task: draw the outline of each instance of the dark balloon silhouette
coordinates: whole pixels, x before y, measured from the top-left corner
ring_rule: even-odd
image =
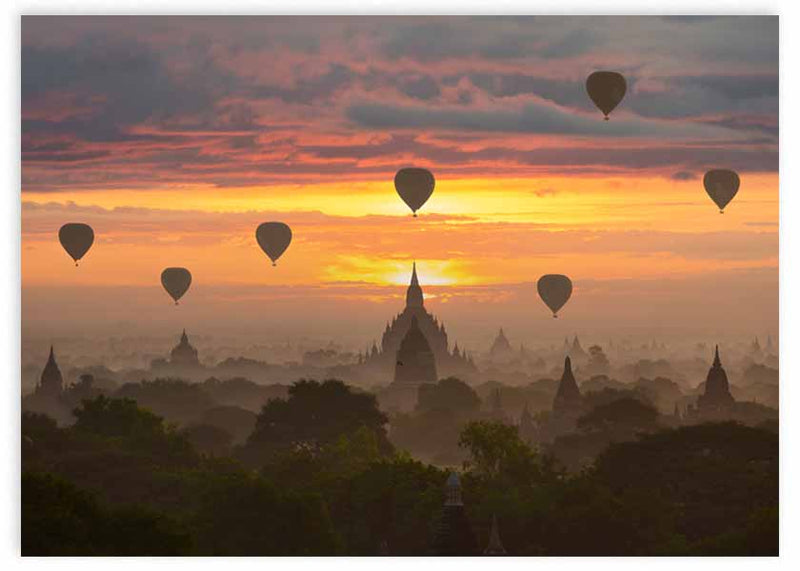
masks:
[[[598,71],[593,73],[587,78],[586,85],[586,89],[589,96],[596,106],[603,112],[605,120],[609,120],[608,116],[611,112],[621,102],[625,95],[627,87],[625,78],[620,74],[616,72],[606,71]]]
[[[178,306],[178,300],[184,295],[191,285],[192,279],[190,271],[185,268],[179,267],[170,267],[162,271],[161,278],[161,282],[164,288],[173,299]]]
[[[290,245],[292,238],[292,232],[289,226],[281,222],[267,222],[259,225],[256,231],[256,238],[260,247],[271,260],[274,267],[277,261]]]
[[[420,209],[430,197],[434,189],[435,181],[433,174],[429,170],[421,168],[402,168],[396,174],[394,180],[395,187],[397,192],[403,200],[411,209],[415,217],[417,216],[416,211]]]
[[[553,317],[557,318],[557,313],[565,304],[570,298],[572,291],[572,282],[567,276],[558,274],[549,274],[543,276],[538,280],[537,287],[538,292],[541,298],[553,313]]]
[[[732,170],[722,169],[715,169],[707,172],[704,176],[703,183],[706,191],[710,197],[718,207],[720,214],[723,214],[725,206],[730,202],[737,193],[740,185],[740,180],[738,174]]]
[[[82,223],[66,223],[59,230],[59,240],[62,246],[73,259],[77,268],[78,262],[88,251],[92,245],[94,240],[94,233],[92,229],[89,225]]]

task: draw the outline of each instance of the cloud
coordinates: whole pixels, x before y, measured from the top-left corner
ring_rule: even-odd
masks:
[[[353,103],[347,108],[346,115],[354,124],[373,129],[438,129],[462,131],[572,135],[579,136],[626,137],[653,137],[675,139],[711,139],[736,138],[736,134],[725,129],[689,123],[662,122],[632,117],[615,117],[611,122],[603,122],[600,117],[577,113],[543,102],[531,103],[519,108],[499,107],[476,109],[385,104],[372,102]]]

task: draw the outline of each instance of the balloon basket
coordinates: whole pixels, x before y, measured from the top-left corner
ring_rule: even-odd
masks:
[[[607,116],[605,116],[604,119],[604,121],[609,121],[609,117]]]
[[[273,262],[272,265],[272,267],[276,267],[277,263],[276,265],[276,262]]]

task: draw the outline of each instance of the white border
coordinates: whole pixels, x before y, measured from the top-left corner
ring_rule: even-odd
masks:
[[[797,58],[800,33],[800,3],[791,0],[745,1],[707,1],[673,0],[659,4],[628,0],[608,2],[495,0],[491,2],[476,0],[395,0],[378,2],[366,0],[294,0],[287,2],[260,0],[84,0],[80,1],[18,0],[2,4],[3,17],[0,21],[3,111],[5,120],[2,124],[2,174],[6,180],[0,196],[3,235],[0,241],[0,287],[2,291],[0,340],[3,392],[0,426],[2,448],[2,511],[0,541],[5,569],[30,568],[87,569],[112,566],[126,568],[177,566],[210,569],[231,565],[262,571],[265,567],[295,570],[322,567],[352,571],[374,571],[376,564],[387,571],[412,566],[425,570],[453,564],[464,570],[483,569],[489,560],[477,558],[449,561],[421,558],[387,559],[357,558],[308,558],[164,559],[144,558],[112,559],[19,559],[19,432],[20,324],[20,285],[19,52],[20,14],[401,14],[779,14],[781,42],[780,173],[781,201],[780,211],[781,473],[781,557],[772,559],[746,558],[647,558],[507,558],[493,563],[508,569],[591,569],[597,571],[648,568],[673,570],[676,566],[707,569],[800,568],[800,515],[797,438],[800,427],[797,412],[800,369],[792,350],[800,341],[800,315],[796,299],[800,292],[800,272],[798,268],[800,225],[791,225],[800,216],[800,166],[800,109],[795,101],[800,93],[800,66]]]

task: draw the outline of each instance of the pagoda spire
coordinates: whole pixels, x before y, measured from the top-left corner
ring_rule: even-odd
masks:
[[[408,286],[406,297],[406,307],[409,308],[415,307],[420,308],[424,306],[423,297],[423,293],[421,287],[420,287],[416,270],[416,264],[414,261],[412,269],[412,275],[409,287]]]
[[[493,555],[497,556],[502,555],[506,555],[507,553],[502,543],[500,538],[496,515],[493,515],[489,541],[488,545],[484,552],[484,555]]]
[[[721,361],[719,356],[719,352],[718,345],[716,345],[715,348],[715,355],[712,367],[718,368],[721,367]]]
[[[564,369],[553,404],[553,411],[578,408],[581,402],[581,394],[571,368],[571,359],[568,355],[565,359]]]
[[[451,473],[446,482],[446,499],[445,506],[463,506],[460,479],[456,472],[451,472]]]

